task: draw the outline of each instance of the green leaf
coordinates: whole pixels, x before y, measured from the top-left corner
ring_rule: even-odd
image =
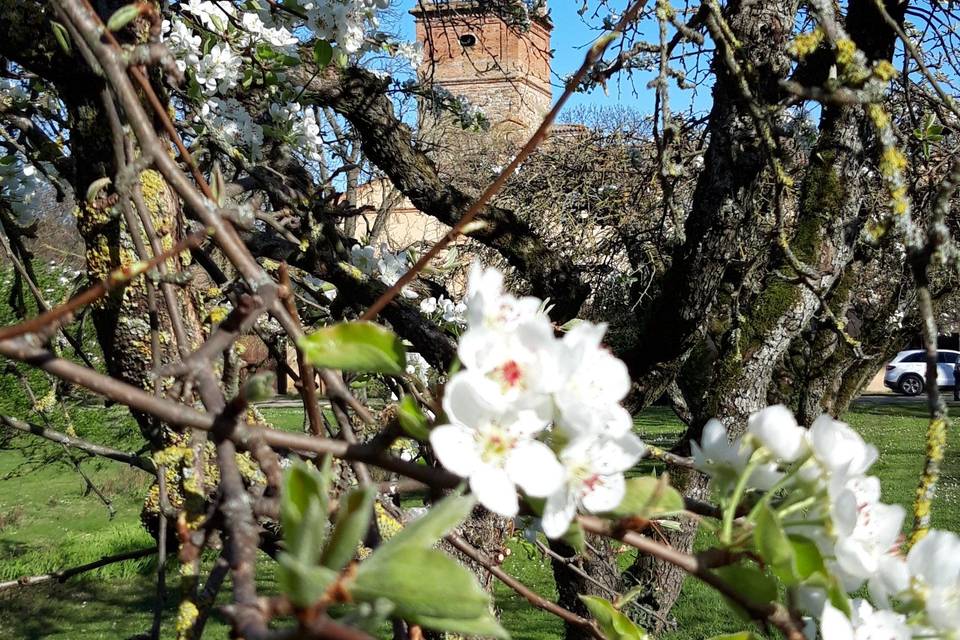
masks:
[[[767,505],[763,504],[759,509],[753,534],[754,540],[758,553],[767,563],[778,577],[787,585],[795,584],[798,580],[795,562],[793,546],[784,531],[777,517]]]
[[[267,43],[258,43],[255,48],[255,57],[262,61],[269,61],[277,57],[278,53]]]
[[[573,521],[567,531],[561,536],[561,540],[572,548],[578,553],[582,553],[586,547],[585,533],[581,525],[577,521]]]
[[[334,571],[339,571],[354,557],[359,542],[366,532],[372,516],[373,504],[376,497],[376,488],[368,486],[351,491],[341,502],[337,515],[336,523],[319,563]]]
[[[600,597],[584,595],[578,595],[597,622],[603,634],[607,640],[645,640],[649,637],[647,633],[614,607],[612,603]]]
[[[313,50],[313,55],[314,61],[321,69],[327,66],[331,61],[333,57],[333,50],[329,42],[325,40],[317,40],[314,45]]]
[[[761,638],[752,632],[748,631],[743,631],[735,633],[719,635],[711,637],[707,640],[761,640]]]
[[[391,331],[379,325],[363,321],[334,324],[315,331],[301,339],[298,343],[309,363],[318,367],[350,371],[371,372],[399,375],[404,373],[406,362],[406,351],[400,339]]]
[[[56,40],[61,48],[67,55],[71,55],[71,48],[69,35],[65,27],[60,23],[56,21],[51,21],[51,27]]]
[[[111,31],[115,32],[120,30],[139,16],[140,10],[137,4],[130,4],[119,8],[109,18],[107,24],[107,28]]]
[[[296,605],[300,607],[307,607],[317,602],[324,594],[329,587],[337,579],[337,572],[325,567],[310,565],[287,553],[281,553],[278,557],[278,568],[277,572],[278,584],[282,592]]]
[[[398,420],[401,427],[408,436],[421,441],[427,441],[429,438],[428,420],[421,410],[412,396],[406,395],[401,400],[398,407]]]
[[[719,568],[714,571],[719,576],[740,594],[753,603],[762,604],[776,600],[778,595],[777,582],[754,565],[739,564]],[[735,602],[729,599],[725,598],[730,606],[745,620],[749,620],[750,616]]]
[[[789,541],[792,547],[795,561],[796,573],[798,577],[801,581],[805,580],[817,572],[827,574],[824,561],[818,547],[815,542],[807,538],[798,536],[789,536]]]
[[[352,604],[348,606],[340,605],[334,605],[330,607],[330,614],[342,625],[362,630],[375,637],[394,610],[393,604],[382,598],[370,603],[363,602]]]
[[[471,513],[476,501],[473,495],[467,496],[449,496],[436,503],[427,513],[408,524],[399,532],[379,547],[374,554],[360,566],[366,566],[403,548],[430,548],[443,536],[460,523]]]
[[[659,478],[651,476],[638,477],[627,480],[625,494],[623,500],[610,514],[616,516],[634,516],[646,518],[680,512],[684,509],[683,497],[677,490],[670,486],[667,474],[663,474]]]
[[[510,637],[491,613],[490,596],[481,587],[472,573],[452,558],[437,550],[414,546],[413,540],[379,561],[371,562],[380,554],[380,550],[360,565],[354,578],[349,584],[348,591],[355,602],[375,602],[379,599],[386,599],[394,605],[396,616],[428,628],[462,634],[500,638]]]
[[[329,457],[324,471],[320,473],[301,462],[295,463],[286,473],[280,509],[280,516],[287,552],[307,565],[315,564],[320,554],[327,524],[328,499],[327,493],[329,487],[328,474]]]
[[[395,605],[395,615],[426,627],[458,633],[503,638],[508,636],[490,612],[489,595],[479,586],[474,575],[451,558],[432,547],[444,535],[468,516],[476,503],[474,496],[450,496],[438,502],[423,516],[413,521],[382,545],[359,566],[347,588],[354,602],[373,602],[382,597]]]

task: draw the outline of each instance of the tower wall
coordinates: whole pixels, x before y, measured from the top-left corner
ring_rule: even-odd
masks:
[[[425,5],[412,11],[416,19],[416,39],[424,45],[424,60],[418,71],[421,80],[437,84],[457,96],[461,96],[483,111],[494,130],[523,135],[531,133],[551,106],[552,94],[550,82],[550,21],[545,18],[534,19],[526,32],[509,25],[489,7],[489,2],[467,1],[452,1]],[[432,114],[421,109],[421,127],[436,126],[436,120]]]

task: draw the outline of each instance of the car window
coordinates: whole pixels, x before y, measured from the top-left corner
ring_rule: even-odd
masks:
[[[938,362],[943,363],[954,364],[956,363],[958,354],[956,353],[947,353],[940,352],[938,355]]]
[[[903,358],[901,362],[910,363],[920,363],[925,361],[925,354],[922,352],[918,352],[909,355]]]

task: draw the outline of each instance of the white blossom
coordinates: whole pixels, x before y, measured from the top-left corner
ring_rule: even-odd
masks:
[[[691,442],[691,450],[696,467],[708,474],[721,487],[732,487],[745,470],[753,450],[743,442],[741,438],[730,441],[727,430],[720,421],[711,418],[705,426],[700,442]],[[782,475],[777,470],[774,463],[757,464],[748,481],[750,486],[764,490],[772,487]]]
[[[570,432],[578,434],[594,433],[614,427],[619,432],[610,435],[619,435],[630,428],[632,423],[627,412],[619,403],[629,391],[630,380],[626,365],[601,346],[601,339],[607,326],[582,322],[569,331],[562,339],[563,352],[558,359],[560,377],[564,380],[556,392],[555,400],[559,413],[559,424]]]
[[[421,354],[414,352],[407,352],[406,357],[406,372],[419,378],[422,380],[426,380],[430,370],[430,365]]]
[[[792,462],[799,458],[806,448],[805,430],[799,427],[792,413],[784,405],[773,405],[749,416],[747,432],[776,457],[786,462]]]
[[[376,11],[389,6],[389,0],[319,0],[302,5],[308,16],[308,26],[321,38],[335,42],[348,53],[353,53],[360,49],[364,42],[364,35],[367,28],[375,27],[377,23]]]
[[[585,436],[577,439],[565,446],[559,456],[565,472],[565,479],[561,487],[547,498],[542,517],[542,526],[546,536],[554,538],[564,534],[575,516],[579,504],[589,512],[600,513],[611,511],[619,505],[625,494],[625,480],[623,472],[633,466],[646,450],[644,445],[633,433],[627,433],[615,438],[596,436]]]
[[[933,530],[914,545],[907,556],[907,566],[912,582],[915,599],[922,603],[930,626],[942,632],[951,634],[951,638],[960,637],[960,538],[953,532]]]
[[[490,406],[503,409],[511,406],[532,409],[542,408],[549,403],[549,395],[560,388],[561,360],[564,355],[559,344],[553,336],[552,327],[547,319],[541,316],[530,319],[508,333],[481,329],[468,331],[461,338],[457,352],[466,370],[457,374],[476,388],[477,392]]]
[[[866,444],[861,436],[851,429],[847,424],[834,420],[828,415],[824,414],[815,420],[806,437],[813,456],[808,466],[819,464],[828,474],[855,475],[864,474],[877,458],[878,453],[876,447]],[[813,471],[813,476],[819,476],[819,472]]]
[[[222,35],[226,30],[229,23],[228,18],[236,15],[236,10],[231,2],[214,2],[207,0],[188,0],[180,3],[180,9],[191,14],[205,27]]]
[[[540,300],[532,297],[517,298],[503,291],[503,274],[494,268],[483,269],[478,263],[474,263],[469,274],[466,302],[467,306],[467,321],[469,327],[509,331],[513,329],[520,323],[533,317],[539,312]]]
[[[841,612],[828,603],[825,607],[821,619],[821,635],[823,640],[909,640],[912,635],[904,616],[887,610],[874,610],[870,604],[863,600],[854,600],[851,604],[853,613],[849,619]]]
[[[433,297],[428,297],[421,301],[420,305],[420,309],[423,314],[431,315],[436,312],[438,306],[438,302],[437,298]]]
[[[179,18],[175,17],[170,20],[163,20],[162,25],[163,41],[176,60],[177,67],[183,72],[188,68],[193,68],[198,64],[202,54],[201,50],[202,40],[199,35],[195,34],[189,26]]]
[[[606,326],[583,322],[559,339],[538,298],[518,298],[503,291],[503,275],[495,269],[485,269],[475,264],[470,271],[464,308],[442,298],[423,300],[421,310],[429,315],[441,311],[445,318],[458,318],[465,312],[467,329],[461,337],[457,352],[464,367],[445,386],[444,408],[451,423],[430,433],[439,461],[449,470],[470,479],[470,486],[482,504],[499,513],[517,512],[516,485],[532,497],[546,497],[542,523],[547,536],[562,536],[580,507],[593,512],[609,511],[619,504],[625,491],[624,471],[634,465],[646,448],[631,432],[632,418],[619,403],[630,388],[626,367],[600,344]]]
[[[200,111],[200,119],[205,121],[213,131],[231,145],[244,147],[249,149],[251,157],[258,159],[263,142],[263,128],[255,122],[241,103],[233,98],[225,99],[215,97],[206,101]]]
[[[494,512],[510,518],[518,513],[517,486],[531,496],[544,497],[556,490],[563,478],[563,471],[553,452],[543,443],[533,438],[546,427],[546,422],[532,411],[492,411],[487,403],[477,396],[474,388],[463,378],[454,377],[447,383],[443,403],[445,412],[451,423],[436,427],[430,433],[430,441],[436,455],[445,468],[469,480],[470,489],[484,506]]]
[[[377,261],[374,248],[370,246],[355,245],[351,247],[350,256],[350,263],[357,268],[364,274],[369,276],[374,274],[377,269]]]
[[[423,62],[423,45],[419,42],[402,42],[397,45],[395,56],[400,59],[406,61],[409,65],[415,69]]]
[[[464,325],[466,321],[465,319],[466,305],[461,302],[456,303],[451,300],[441,296],[438,302],[441,310],[441,314],[442,318],[445,322],[457,325]]]
[[[241,76],[241,62],[227,44],[215,44],[208,53],[199,60],[195,69],[195,78],[206,95],[222,94],[233,88]]]

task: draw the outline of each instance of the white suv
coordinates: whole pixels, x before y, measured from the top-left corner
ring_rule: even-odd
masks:
[[[906,395],[914,396],[923,392],[925,386],[926,366],[926,353],[921,350],[909,350],[898,353],[886,367],[884,382],[885,386]],[[954,384],[954,366],[960,356],[960,352],[949,350],[938,350],[937,379],[938,387],[952,388]]]

